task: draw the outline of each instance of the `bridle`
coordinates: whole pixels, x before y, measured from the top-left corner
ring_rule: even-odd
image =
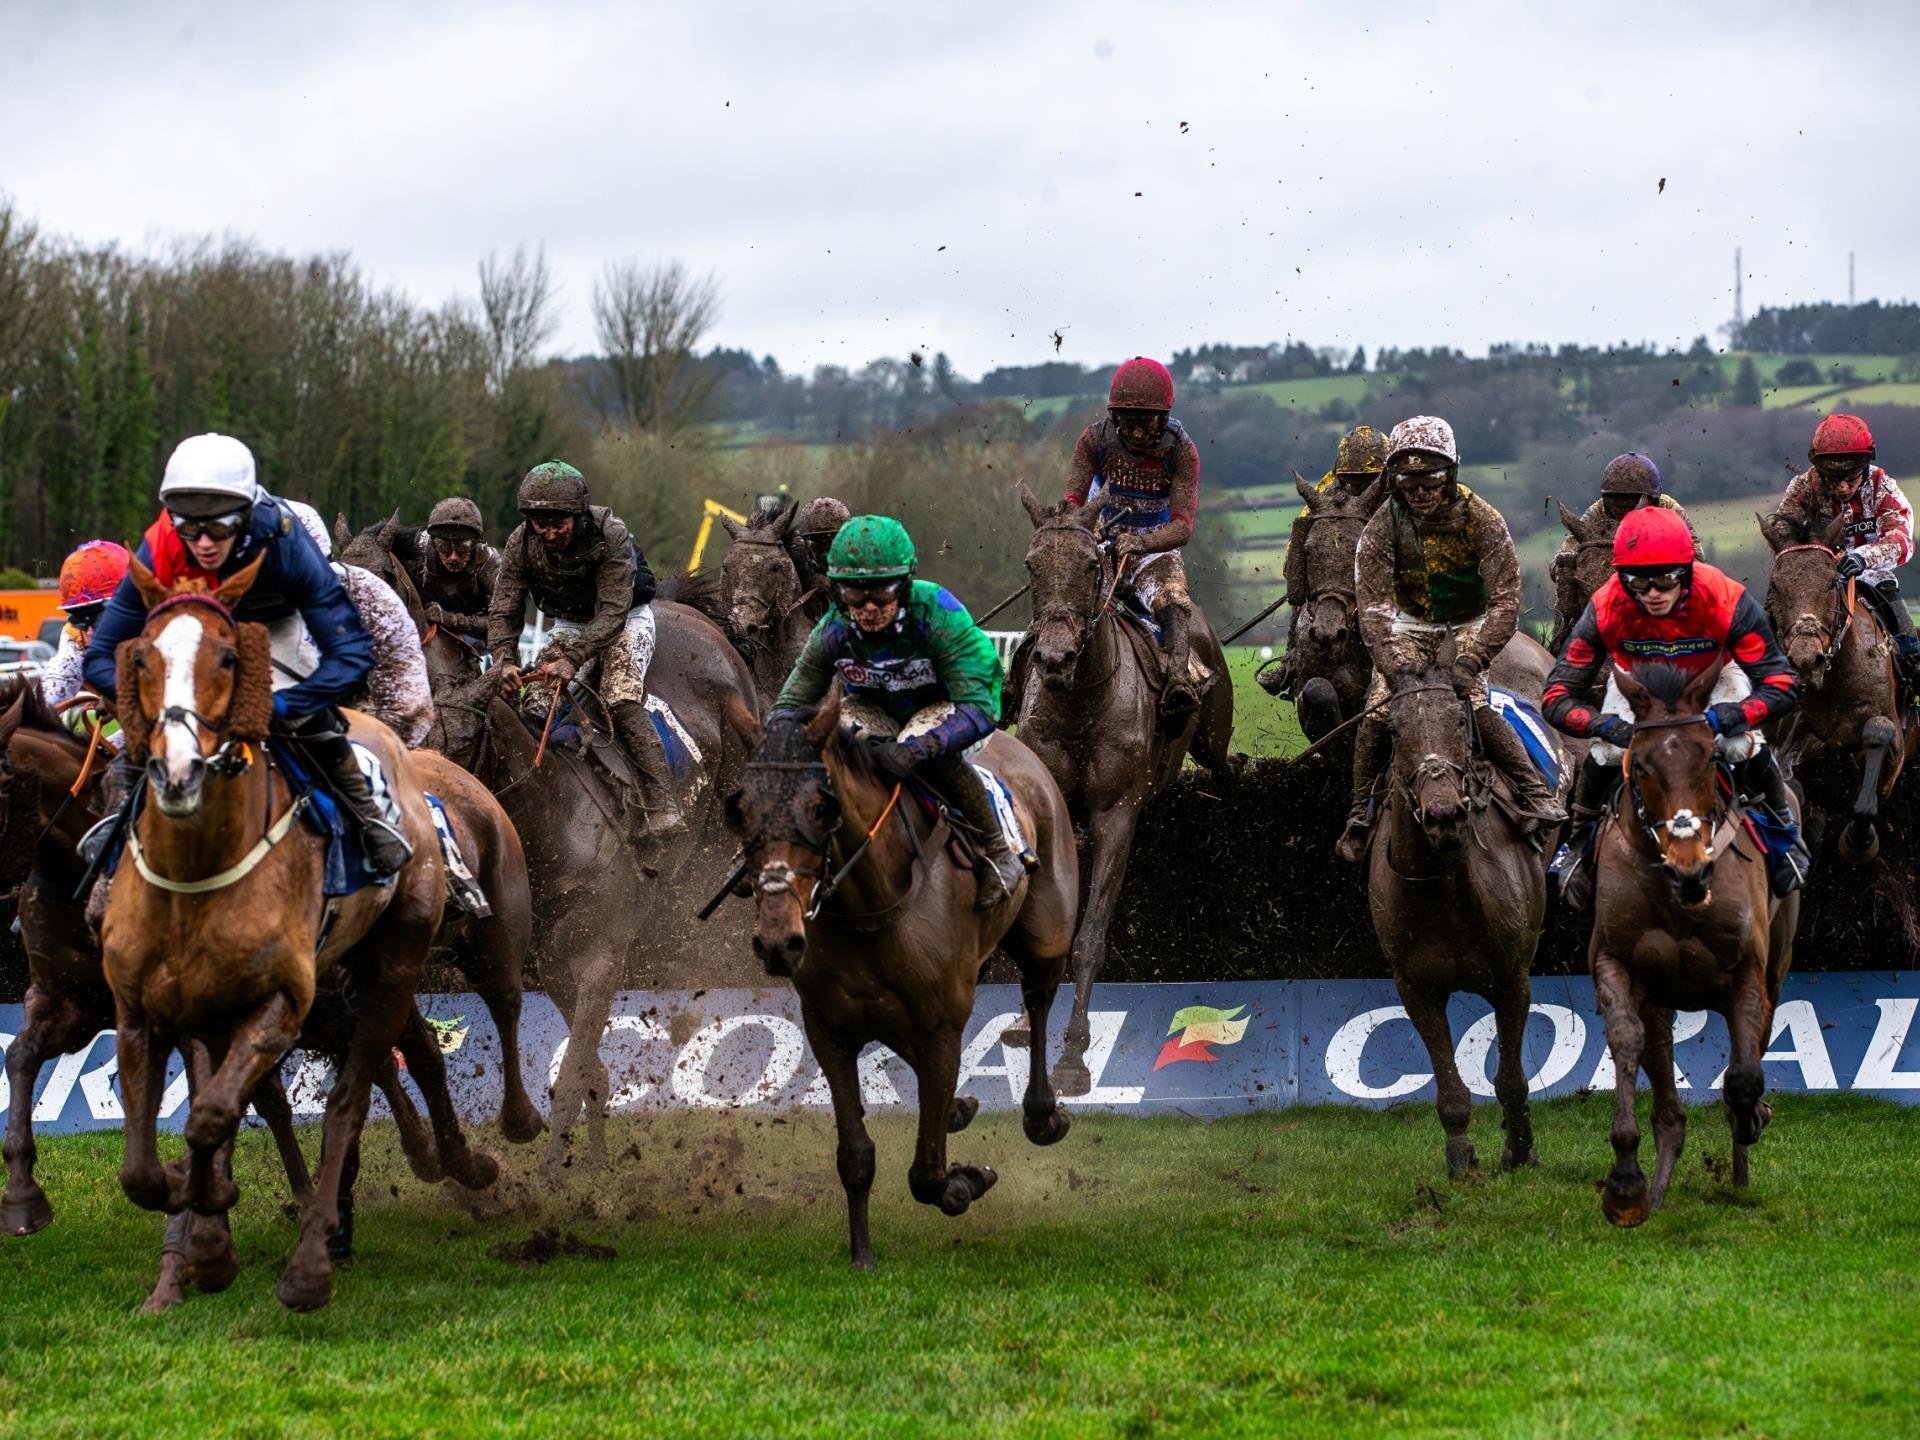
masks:
[[[1811,665],[1816,675],[1822,677],[1838,654],[1850,629],[1855,609],[1857,577],[1847,577],[1844,586],[1837,572],[1831,586],[1834,593],[1834,607],[1830,618],[1824,625],[1816,615],[1805,613],[1796,618],[1784,636],[1788,643],[1797,638],[1813,639],[1817,643],[1825,636],[1824,647]],[[1775,558],[1797,552],[1818,552],[1837,562],[1837,553],[1825,544],[1810,542],[1786,546],[1776,552]]]
[[[1114,586],[1096,583],[1090,602],[1084,605],[1060,602],[1035,612],[1030,632],[1049,622],[1076,621],[1082,638],[1072,660],[1076,669],[1101,620],[1112,608],[1112,597],[1119,577],[1116,573]],[[1086,540],[1093,548],[1093,554],[1104,576],[1108,541],[1086,526],[1069,521],[1051,521],[1034,527],[1034,535],[1055,532],[1072,533]],[[1070,687],[1069,693],[1081,693],[1102,688],[1117,674],[1122,658],[1116,655],[1114,667],[1106,675],[1091,683]]]
[[[831,771],[823,759],[807,761],[776,761],[751,759],[745,763],[744,769],[816,775],[833,815],[827,828],[817,829],[796,814],[795,825],[799,840],[818,857],[814,865],[796,866],[784,861],[770,861],[751,872],[750,882],[756,898],[796,892],[795,880],[808,877],[818,882],[804,917],[808,923],[818,919],[824,906],[866,854],[883,825],[895,811],[905,786],[897,782],[882,813],[838,870],[833,868],[833,843],[844,811],[832,785]],[[848,918],[866,922],[877,921],[906,903],[913,893],[912,882],[898,899],[874,913]],[[902,819],[919,850],[918,838],[903,811]]]
[[[1474,736],[1471,705],[1462,701],[1460,725],[1469,757],[1469,764],[1460,764],[1429,750],[1418,760],[1408,775],[1394,775],[1393,784],[1405,798],[1423,829],[1426,822],[1424,807],[1419,792],[1428,783],[1442,779],[1451,774],[1458,777],[1463,798],[1472,798],[1473,775],[1470,763]],[[1390,701],[1425,693],[1457,694],[1452,684],[1421,684],[1393,691]]]
[[[170,705],[162,708],[151,720],[150,730],[173,724],[182,724],[198,746],[203,733],[214,735],[218,742],[214,751],[202,759],[209,772],[228,777],[242,775],[252,766],[252,747],[226,733],[232,714],[215,723],[196,710],[180,705]],[[193,592],[166,597],[148,612],[147,627],[168,611],[195,605],[210,609],[231,627],[238,624],[231,610],[215,596],[205,593]]]
[[[1631,740],[1622,753],[1622,772],[1635,820],[1664,864],[1668,864],[1667,845],[1673,841],[1701,838],[1704,832],[1703,859],[1710,862],[1715,857],[1714,838],[1728,817],[1728,808],[1718,800],[1718,782],[1714,782],[1715,804],[1705,818],[1688,808],[1677,809],[1673,815],[1656,820],[1648,819],[1646,803],[1633,768],[1633,748]],[[1709,724],[1704,713],[1636,721],[1632,727],[1636,739],[1642,732]]]
[[[819,584],[801,590],[799,569],[793,563],[781,538],[745,532],[735,540],[735,544],[760,546],[779,550],[793,573],[798,597],[783,607],[779,606],[776,601],[762,594],[751,592],[738,598],[758,605],[759,618],[748,623],[748,629],[771,628],[782,623],[822,591],[825,586]],[[731,612],[734,601],[730,601],[728,607]]]

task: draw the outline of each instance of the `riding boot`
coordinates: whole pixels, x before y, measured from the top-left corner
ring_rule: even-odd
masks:
[[[103,818],[90,827],[79,842],[78,852],[91,878],[83,914],[85,923],[98,941],[113,878],[105,862],[117,848],[127,831],[142,779],[142,766],[123,751],[112,759],[102,784]]]
[[[1167,677],[1159,705],[1159,716],[1167,726],[1178,727],[1199,704],[1198,692],[1189,676],[1190,631],[1191,615],[1185,606],[1170,604],[1155,612],[1155,618],[1161,629],[1161,640]]]
[[[1509,781],[1526,832],[1531,835],[1566,818],[1553,788],[1548,785],[1515,728],[1489,706],[1476,706],[1473,711],[1476,733],[1484,753]]]
[[[1581,764],[1577,773],[1570,807],[1574,828],[1566,843],[1563,862],[1558,872],[1560,895],[1563,904],[1576,913],[1584,912],[1592,903],[1595,865],[1595,845],[1608,794],[1619,773],[1612,767],[1599,765],[1588,759]]]
[[[620,701],[610,707],[613,721],[640,777],[640,805],[645,815],[638,835],[644,841],[663,841],[686,832],[687,826],[674,797],[671,771],[662,741],[644,704],[637,701]]]
[[[331,795],[352,815],[359,832],[366,870],[379,881],[395,875],[413,854],[413,845],[405,834],[403,817],[391,795],[377,794],[354,754],[343,718],[327,708],[285,721],[287,730],[299,741],[306,756],[320,772]]]
[[[1794,822],[1790,787],[1771,746],[1762,746],[1751,758],[1736,768],[1736,786],[1741,792],[1761,797],[1776,823],[1788,829],[1791,839],[1785,852],[1768,851],[1769,876],[1775,896],[1784,896],[1802,887],[1810,872],[1812,858],[1800,826]]]
[[[1376,711],[1360,721],[1355,742],[1353,784],[1354,800],[1344,831],[1334,846],[1336,856],[1346,863],[1357,864],[1365,853],[1368,835],[1376,819],[1374,794],[1379,776],[1385,768],[1391,753],[1391,732],[1389,721]]]
[[[1025,873],[1025,867],[1009,846],[985,782],[971,764],[959,755],[943,755],[922,762],[917,770],[958,809],[962,818],[972,827],[977,838],[976,889],[975,909],[990,909],[1012,896]]]
[[[1891,639],[1897,669],[1909,695],[1920,694],[1920,636],[1916,636],[1915,628],[1911,613],[1901,597],[1897,578],[1877,583],[1875,587],[1886,603],[1887,615],[1895,629]]]

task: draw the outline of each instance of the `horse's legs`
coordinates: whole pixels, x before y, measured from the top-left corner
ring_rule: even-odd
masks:
[[[1530,989],[1526,967],[1520,969],[1517,975],[1510,975],[1495,1007],[1497,1041],[1500,1053],[1493,1084],[1501,1107],[1505,1141],[1500,1163],[1505,1170],[1538,1163],[1531,1124],[1528,1084],[1524,1068],[1523,1041],[1530,1011]]]
[[[1610,1222],[1622,1226],[1636,1226],[1644,1222],[1650,1210],[1647,1181],[1638,1159],[1640,1132],[1635,1112],[1636,1092],[1645,1034],[1631,976],[1614,956],[1603,951],[1592,957],[1591,966],[1598,1008],[1605,1021],[1607,1041],[1615,1066],[1615,1107],[1611,1137],[1616,1159],[1602,1190],[1603,1210]]]
[[[910,1189],[916,1201],[938,1205],[949,1216],[961,1215],[996,1182],[997,1176],[989,1167],[949,1164],[946,1157],[946,1135],[957,1083],[961,1032],[956,1028],[944,1027],[920,1038],[911,1057],[919,1087],[919,1115],[915,1157],[909,1171]]]
[[[1017,923],[1001,943],[1012,952],[1020,971],[1023,1002],[1028,1025],[1027,1043],[1029,1052],[1028,1079],[1022,1102],[1024,1133],[1036,1145],[1051,1145],[1066,1136],[1071,1121],[1053,1091],[1045,1059],[1049,1013],[1062,977],[1064,955],[1057,953],[1049,957],[1035,948],[1033,940]]]
[[[499,1121],[502,1132],[510,1143],[523,1144],[534,1140],[545,1123],[526,1090],[522,1073],[519,1031],[522,1005],[524,959],[531,942],[531,914],[508,920],[497,914],[473,923],[462,951],[462,968],[486,1006],[499,1038],[503,1093]],[[489,892],[497,897],[504,892],[496,885]]]
[[[1841,851],[1850,863],[1866,864],[1878,855],[1881,840],[1874,824],[1880,809],[1881,793],[1889,760],[1899,738],[1898,726],[1884,716],[1874,716],[1863,724],[1860,762],[1861,784],[1852,806],[1852,818],[1841,834]]]
[[[432,1136],[401,1081],[398,1064],[390,1052],[381,1058],[374,1082],[387,1098],[402,1151],[413,1174],[424,1183],[434,1184],[446,1177]]]
[[[1476,1172],[1477,1154],[1468,1134],[1471,1115],[1471,1097],[1458,1071],[1446,1009],[1446,994],[1435,995],[1396,978],[1396,985],[1409,1017],[1428,1051],[1436,1082],[1438,1116],[1446,1136],[1445,1149],[1449,1178],[1458,1181]]]
[[[552,1133],[548,1157],[549,1167],[558,1167],[566,1157],[568,1133],[584,1109],[588,1125],[590,1155],[596,1162],[605,1159],[604,1112],[610,1096],[610,1078],[598,1050],[609,1019],[624,947],[617,953],[604,939],[584,940],[575,972],[576,1000],[567,1018],[571,1037],[559,1076],[555,1081],[549,1115]]]
[[[1773,1009],[1761,964],[1749,962],[1737,971],[1731,1006],[1727,1017],[1731,1042],[1731,1058],[1723,1085],[1723,1102],[1733,1140],[1733,1183],[1740,1188],[1748,1183],[1747,1147],[1758,1140],[1772,1112],[1764,1101],[1765,1079],[1760,1057],[1771,1037]]]
[[[428,1108],[438,1155],[445,1172],[466,1189],[482,1189],[498,1178],[498,1164],[489,1156],[470,1151],[450,1096],[444,1059],[438,1037],[415,1006],[410,1006],[398,1043]]]
[[[1092,988],[1104,963],[1108,927],[1118,900],[1137,817],[1136,802],[1130,799],[1090,816],[1091,861],[1088,894],[1073,943],[1070,964],[1075,987],[1073,1006],[1053,1080],[1061,1095],[1074,1096],[1086,1094],[1093,1084],[1085,1059],[1091,1037],[1089,1014]]]
[[[362,1160],[360,1139],[356,1137],[354,1144],[343,1165],[337,1204],[338,1224],[328,1241],[328,1256],[336,1266],[352,1258],[354,1225],[354,1195]]]
[[[875,1148],[864,1124],[864,1112],[857,1070],[858,1047],[844,1045],[802,1010],[808,1040],[826,1078],[832,1101],[837,1134],[836,1165],[848,1203],[851,1267],[860,1271],[874,1268],[869,1232],[869,1197],[875,1170]]]
[[[226,1210],[237,1200],[237,1191],[208,1164],[214,1152],[232,1139],[253,1091],[297,1041],[301,1023],[284,992],[275,992],[254,1009],[233,1029],[218,1068],[193,1096],[184,1134],[193,1158],[193,1209],[205,1214]]]
[[[80,1048],[96,1033],[100,1017],[88,1014],[72,1002],[53,996],[36,984],[27,990],[24,1026],[6,1050],[6,1075],[11,1096],[4,1152],[8,1178],[0,1204],[0,1235],[21,1236],[33,1233],[49,1224],[54,1215],[50,1202],[33,1175],[37,1152],[32,1127],[33,1091],[46,1059]]]
[[[1656,1166],[1650,1194],[1650,1209],[1661,1208],[1685,1142],[1686,1112],[1679,1099],[1673,1064],[1673,1009],[1648,1004],[1640,1010],[1645,1039],[1642,1064],[1651,1086],[1656,1147]]]
[[[116,1024],[116,1049],[124,1115],[124,1153],[120,1179],[124,1193],[140,1208],[168,1212],[184,1207],[185,1196],[173,1197],[168,1175],[157,1158],[157,1117],[171,1045],[141,1018],[122,1009]]]
[[[252,1104],[270,1130],[287,1174],[295,1205],[304,1203],[311,1189],[311,1176],[293,1128],[293,1112],[285,1089],[277,1071],[265,1078],[255,1091]]]

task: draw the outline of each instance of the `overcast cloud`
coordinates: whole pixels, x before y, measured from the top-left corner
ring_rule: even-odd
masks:
[[[713,338],[802,367],[945,349],[964,372],[1051,358],[1057,328],[1066,358],[1090,362],[1220,340],[1356,345],[1634,339],[1684,343],[1729,317],[1734,245],[1746,252],[1746,305],[1845,298],[1847,251],[1858,252],[1860,298],[1920,295],[1920,188],[1913,185],[1915,6],[1889,5],[1177,5],[982,3],[951,6],[470,4],[437,6],[7,5],[0,49],[0,184],[44,229],[139,248],[185,233],[237,233],[287,251],[350,249],[378,278],[431,302],[472,290],[478,257],[543,242],[565,286],[560,350],[592,349],[591,278],[608,257],[679,258],[720,278],[725,312]]]

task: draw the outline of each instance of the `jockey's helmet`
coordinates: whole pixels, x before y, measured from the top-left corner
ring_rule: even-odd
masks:
[[[827,561],[827,577],[833,581],[857,581],[907,578],[913,573],[916,563],[914,546],[904,526],[893,517],[880,515],[853,516],[841,527],[830,548]]]
[[[1387,439],[1370,425],[1360,424],[1349,430],[1339,442],[1334,470],[1335,475],[1356,477],[1378,475],[1384,469],[1387,452]]]
[[[1108,406],[1109,410],[1140,410],[1168,412],[1174,405],[1174,382],[1166,366],[1150,358],[1137,356],[1122,363],[1117,369],[1111,382]]]
[[[562,461],[550,460],[532,468],[523,480],[517,498],[517,507],[522,515],[545,514],[585,514],[590,506],[590,494],[586,480],[578,469]]]
[[[1629,495],[1658,496],[1662,482],[1660,472],[1651,457],[1638,452],[1627,452],[1617,456],[1608,463],[1603,471],[1600,489],[1601,495]]]
[[[451,539],[481,537],[484,529],[481,513],[475,501],[463,496],[443,498],[430,512],[426,528],[432,536]]]
[[[249,515],[260,494],[254,457],[247,445],[233,437],[214,432],[187,437],[176,446],[167,463],[158,496],[165,509],[188,518],[210,520],[234,514]]]
[[[127,548],[113,541],[100,539],[86,542],[68,556],[61,566],[59,578],[60,608],[70,614],[105,604],[129,570],[130,557]]]

